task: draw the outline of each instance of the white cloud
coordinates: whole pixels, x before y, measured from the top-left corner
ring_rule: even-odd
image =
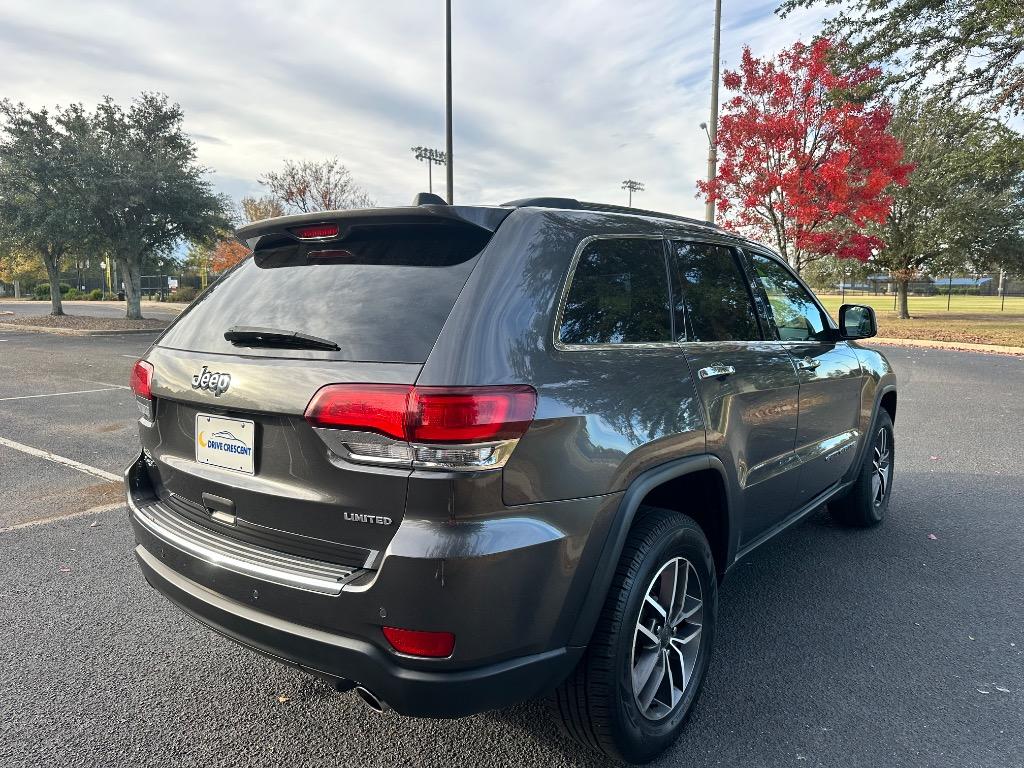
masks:
[[[107,94],[124,103],[143,90],[165,92],[185,109],[186,126],[198,142],[201,161],[214,171],[217,187],[234,196],[259,191],[255,178],[287,158],[339,156],[381,204],[404,204],[426,186],[426,170],[408,151],[412,145],[444,146],[443,3],[407,0],[371,4],[352,2],[163,2],[40,0],[0,7],[0,95],[35,107],[81,101],[89,107]],[[706,169],[706,142],[697,125],[707,119],[713,13],[712,2],[684,4],[667,0],[568,0],[558,3],[455,0],[453,13],[456,200],[491,204],[521,196],[560,195],[623,203],[622,178],[642,179],[648,187],[634,202],[645,207],[699,216],[702,209],[693,185]],[[743,44],[767,54],[817,31],[820,13],[806,12],[781,20],[773,15],[774,1],[725,2],[722,53],[726,66],[737,62]],[[435,174],[435,192],[444,182]]]

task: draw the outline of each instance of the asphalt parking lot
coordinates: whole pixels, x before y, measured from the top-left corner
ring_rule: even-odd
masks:
[[[1024,766],[1024,440],[1024,359],[967,353],[886,348],[900,378],[897,473],[888,520],[878,529],[854,532],[837,527],[823,511],[755,552],[732,572],[722,587],[718,643],[702,698],[681,741],[657,764],[696,766]],[[560,736],[539,703],[457,721],[410,720],[370,712],[351,693],[337,694],[318,682],[238,648],[181,615],[146,585],[136,567],[116,476],[136,453],[135,406],[126,385],[132,361],[147,348],[151,336],[68,337],[0,330],[0,520],[0,766],[162,766],[590,765],[602,762]],[[61,464],[49,454],[85,464],[86,470]]]

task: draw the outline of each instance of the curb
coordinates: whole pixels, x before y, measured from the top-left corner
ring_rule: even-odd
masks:
[[[959,351],[964,351],[1015,356],[1024,356],[1024,347],[960,342],[950,342],[919,339],[910,339],[878,337],[864,339],[862,343],[935,349]]]
[[[138,329],[79,329],[26,325],[19,325],[0,321],[0,333],[4,330],[45,333],[53,335],[78,336],[103,336],[147,334],[158,334],[163,332],[166,328]]]

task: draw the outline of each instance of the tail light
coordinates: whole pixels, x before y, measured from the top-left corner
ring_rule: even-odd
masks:
[[[130,387],[136,397],[136,402],[143,417],[152,421],[152,396],[151,387],[154,368],[152,364],[144,360],[138,360],[134,365],[130,377]]]
[[[462,387],[419,387],[408,385],[335,384],[324,387],[315,394],[304,414],[313,427],[344,430],[381,437],[373,440],[355,440],[344,443],[352,458],[375,463],[410,463],[416,467],[447,469],[487,469],[502,466],[533,420],[537,398],[536,391],[530,386]]]
[[[454,649],[455,635],[449,632],[418,631],[389,627],[382,627],[383,634],[393,648],[400,653],[415,656],[433,658],[442,658],[450,656]]]
[[[311,239],[316,240],[337,237],[339,233],[339,226],[336,224],[317,224],[293,228],[291,232],[300,239]]]

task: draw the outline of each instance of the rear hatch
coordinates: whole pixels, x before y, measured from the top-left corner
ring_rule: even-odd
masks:
[[[308,215],[271,220],[246,227],[238,235],[254,253],[204,293],[160,338],[147,358],[152,364],[152,420],[142,419],[141,433],[151,480],[159,497],[175,512],[223,534],[274,549],[346,565],[372,567],[393,536],[404,514],[409,468],[361,465],[343,459],[329,448],[330,439],[303,418],[308,404],[322,386],[339,383],[413,384],[480,253],[508,210],[424,206],[413,208]]]

